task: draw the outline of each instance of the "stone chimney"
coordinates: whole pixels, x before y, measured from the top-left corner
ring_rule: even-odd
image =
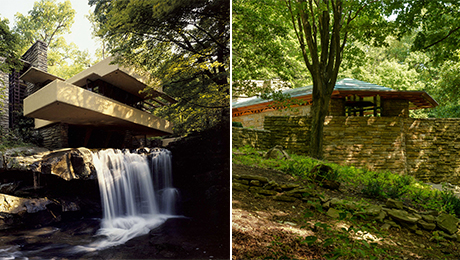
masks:
[[[48,47],[46,43],[42,41],[39,40],[33,44],[24,54],[22,57],[23,60],[29,63],[30,66],[33,67],[37,68],[43,71],[47,72],[47,49]],[[34,86],[34,84],[28,83],[27,82],[27,87],[26,96],[30,95],[39,89],[39,86]]]
[[[33,44],[24,54],[22,57],[23,60],[29,62],[32,66],[44,71],[47,71],[47,49],[48,47],[46,43],[40,40],[39,40]]]

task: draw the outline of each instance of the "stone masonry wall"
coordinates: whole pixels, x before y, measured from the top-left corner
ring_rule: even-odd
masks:
[[[309,116],[310,114],[311,106],[300,106],[302,107],[297,107],[289,109],[273,110],[264,112],[241,116],[232,118],[232,122],[241,122],[243,125],[243,127],[247,127],[251,126],[255,129],[264,129],[264,119],[268,117],[275,116],[289,116],[287,115],[296,116]]]
[[[336,117],[326,117],[324,132],[323,154],[325,160],[343,165],[351,165],[377,171],[384,171],[388,170],[402,174],[410,174],[423,181],[438,183],[445,182],[460,184],[460,125],[460,119],[417,119],[402,117]],[[310,119],[306,117],[270,117],[265,119],[265,129],[270,131],[261,136],[269,140],[258,138],[257,142],[264,142],[264,146],[272,147],[276,145],[280,145],[294,153],[301,154],[306,154],[308,150],[308,142],[310,130]],[[245,142],[234,138],[232,146],[237,147]],[[247,141],[247,144],[257,147],[257,143]],[[233,135],[240,133],[234,130]]]
[[[284,148],[296,153],[302,154],[306,154],[308,151],[308,146],[306,145],[309,141],[310,137],[310,117],[298,117],[280,116],[275,117],[269,117],[265,118],[265,122],[264,129],[271,132],[270,139],[270,143],[274,145],[282,145]]]
[[[404,135],[402,131],[403,119],[399,117],[357,117],[328,117],[325,122],[324,130],[323,151],[324,159],[339,164],[353,165],[379,171],[384,170],[388,170],[400,173],[405,173],[405,152]]]
[[[22,57],[22,59],[30,63],[32,67],[33,67],[37,68],[46,72],[47,70],[47,45],[45,42],[41,41],[37,41],[35,44],[30,47]],[[32,84],[31,83],[27,83],[27,96],[30,95],[38,90],[41,86]]]
[[[43,137],[43,146],[50,149],[56,149],[68,147],[68,125],[63,123],[58,123],[46,126],[36,130],[40,131],[39,132]]]
[[[411,120],[406,120],[405,129],[407,133],[406,137],[407,155],[407,167],[409,172],[413,173],[416,178],[423,180],[430,180],[436,183],[447,181],[451,183],[460,184],[460,119],[413,119]]]
[[[270,138],[270,131],[264,130],[259,130],[247,128],[232,127],[232,142],[235,147],[240,147],[248,145],[257,149],[266,150],[271,149],[272,145]]]
[[[1,72],[0,73],[0,127],[4,129],[8,129],[9,127],[9,86],[8,88],[9,80],[9,75],[5,73]],[[1,59],[0,62],[2,62]]]

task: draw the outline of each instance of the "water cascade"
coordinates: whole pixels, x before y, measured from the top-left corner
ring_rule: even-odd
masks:
[[[175,205],[178,194],[177,190],[172,186],[171,157],[170,150],[155,148],[147,155],[112,149],[102,150],[93,154],[93,162],[96,169],[101,195],[103,210],[103,217],[98,235],[102,235],[105,238],[95,242],[82,250],[98,250],[124,243],[130,239],[148,233],[150,229],[160,225],[175,214]]]

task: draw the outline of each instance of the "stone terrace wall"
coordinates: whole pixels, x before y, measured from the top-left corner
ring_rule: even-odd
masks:
[[[242,147],[248,145],[257,149],[266,150],[270,149],[272,146],[271,139],[270,135],[271,135],[270,131],[253,129],[247,128],[232,127],[232,143],[234,147]]]
[[[435,183],[444,182],[444,181],[456,184],[460,184],[460,119],[413,119],[411,120],[406,120],[405,129],[407,133],[406,137],[407,165],[408,171],[420,180],[430,180]]]
[[[299,154],[306,154],[308,151],[308,146],[305,144],[308,144],[310,137],[310,129],[311,125],[310,123],[311,117],[299,117],[279,116],[274,117],[266,117],[265,120],[264,129],[270,131],[271,135],[270,143],[274,145],[281,145],[292,152]]]
[[[460,119],[416,119],[404,117],[347,117],[335,116],[326,118],[324,130],[324,139],[323,148],[325,160],[344,165],[352,165],[378,171],[388,170],[402,174],[410,174],[423,181],[428,181],[436,183],[445,182],[460,184]],[[308,150],[308,142],[310,130],[310,117],[266,117],[265,122],[265,129],[270,131],[262,136],[245,142],[255,147],[280,145],[294,153],[301,154],[306,154]],[[232,146],[236,147],[245,141],[234,142]],[[263,145],[256,144],[263,141]]]
[[[353,165],[378,171],[387,170],[400,173],[405,173],[406,169],[405,146],[405,139],[403,131],[404,120],[400,117],[328,117],[325,122],[323,148],[323,155],[325,160],[340,164]]]

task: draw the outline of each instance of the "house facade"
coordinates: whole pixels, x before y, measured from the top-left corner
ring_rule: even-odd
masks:
[[[47,48],[44,42],[38,41],[22,57],[24,66],[21,71],[15,71],[8,75],[8,81],[4,83],[4,89],[8,88],[8,100],[3,100],[3,105],[1,123],[3,127],[13,128],[17,122],[19,113],[23,113],[24,116],[34,118],[35,128],[43,137],[45,147],[53,148],[72,147],[81,147],[98,148],[111,147],[115,148],[131,146],[134,141],[153,136],[162,136],[172,134],[172,124],[168,121],[153,115],[149,112],[159,106],[167,105],[176,101],[162,92],[153,90],[148,93],[140,92],[147,87],[145,78],[136,74],[132,69],[112,64],[113,58],[108,58],[98,63],[68,79],[60,78],[47,72]],[[8,111],[3,111],[4,107],[8,107]]]
[[[416,109],[437,107],[438,103],[424,91],[400,91],[385,87],[353,79],[346,78],[336,82],[331,98],[329,109],[329,116],[368,116],[389,117],[396,116],[409,117],[409,110]],[[232,121],[242,123],[244,127],[251,127],[257,129],[264,129],[264,119],[268,116],[310,116],[312,99],[312,86],[284,90],[283,93],[289,95],[292,101],[290,107],[272,100],[265,100],[258,97],[253,97],[236,101],[232,103]]]

